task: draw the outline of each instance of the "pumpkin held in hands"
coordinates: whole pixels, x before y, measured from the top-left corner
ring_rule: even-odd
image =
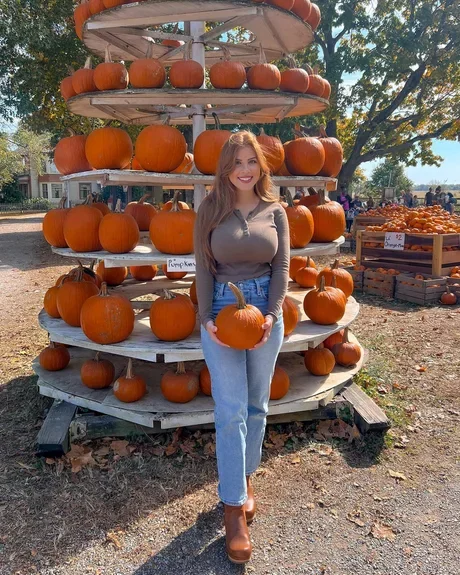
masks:
[[[237,299],[237,303],[225,306],[218,314],[214,323],[218,329],[217,336],[219,340],[233,348],[243,350],[252,348],[263,339],[264,331],[262,326],[265,322],[264,317],[258,308],[246,303],[243,293],[232,283],[228,281],[228,285]]]

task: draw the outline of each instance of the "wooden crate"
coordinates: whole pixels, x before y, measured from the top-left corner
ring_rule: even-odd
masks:
[[[414,274],[401,274],[396,276],[395,299],[411,302],[421,305],[434,304],[438,303],[441,296],[445,291],[446,281],[447,277],[438,277],[424,276],[424,279],[416,279]]]
[[[381,216],[369,216],[365,213],[357,216],[354,219],[352,230],[353,235],[356,235],[357,232],[361,230],[365,230],[367,226],[374,226],[381,225],[387,222],[388,218]]]
[[[446,283],[449,287],[450,291],[456,295],[458,299],[458,303],[460,303],[460,279],[458,278],[447,277],[446,279]]]
[[[394,297],[395,275],[385,274],[372,270],[367,269],[363,273],[363,292],[373,295],[392,298]]]
[[[388,269],[392,268],[402,272],[419,273],[436,277],[448,275],[453,267],[460,264],[460,234],[405,234],[405,250],[390,250],[384,248],[385,232],[372,232],[358,231],[357,238],[356,261],[357,265],[363,265],[368,268],[375,268],[382,267]]]
[[[363,287],[364,271],[359,271],[350,266],[351,267],[346,267],[342,269],[344,269],[350,273],[353,278],[354,287],[354,291],[362,291]]]

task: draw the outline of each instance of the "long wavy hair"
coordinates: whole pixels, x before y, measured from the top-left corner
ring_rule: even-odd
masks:
[[[254,192],[258,197],[267,202],[274,202],[279,201],[273,191],[273,185],[270,175],[270,171],[260,145],[254,135],[247,131],[241,131],[232,134],[222,149],[212,190],[209,195],[205,198],[199,208],[195,226],[195,255],[197,260],[215,275],[216,271],[216,263],[211,250],[211,235],[214,229],[234,211],[237,198],[237,191],[229,177],[235,168],[237,155],[241,147],[252,146],[261,171],[260,177],[254,188]]]

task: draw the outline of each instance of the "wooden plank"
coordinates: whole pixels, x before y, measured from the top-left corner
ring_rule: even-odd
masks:
[[[359,265],[363,265],[362,262],[362,237],[363,231],[359,230],[356,235],[357,242],[356,247],[356,265],[361,266]]]
[[[365,433],[369,431],[389,429],[391,423],[383,411],[356,383],[352,383],[341,390],[341,396],[350,403],[353,408],[355,422],[361,433]]]
[[[45,420],[37,436],[37,455],[42,456],[58,457],[70,451],[69,427],[77,408],[76,405],[63,401],[55,400],[49,411]]]
[[[105,437],[115,437],[136,436],[149,435],[163,433],[159,421],[154,421],[153,427],[144,426],[109,415],[93,413],[85,413],[74,418],[70,425],[69,434],[71,440],[94,439]]]
[[[208,31],[199,37],[199,41],[205,43],[216,38],[222,34],[239,26],[243,26],[247,21],[247,15],[243,15],[232,18]],[[253,13],[253,14],[257,14],[257,8]]]
[[[102,30],[98,30],[93,33],[103,41],[109,44],[120,48],[134,59],[140,58],[144,58],[147,50],[148,44],[146,40],[142,40],[142,45],[144,49],[140,49],[127,42],[122,41],[116,36]]]
[[[438,276],[442,275],[441,274],[443,255],[442,249],[443,247],[443,235],[438,235],[433,237],[433,243],[432,266],[432,275]]]

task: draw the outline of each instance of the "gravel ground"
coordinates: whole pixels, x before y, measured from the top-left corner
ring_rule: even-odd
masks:
[[[3,440],[0,445],[0,575],[151,575],[223,575],[235,573],[333,575],[458,575],[460,540],[459,404],[458,393],[460,318],[457,308],[421,308],[360,296],[361,312],[352,330],[371,352],[367,372],[382,386],[377,398],[395,422],[388,438],[372,434],[354,444],[336,440],[321,442],[315,438],[315,425],[277,426],[276,433],[292,434],[291,439],[278,449],[266,447],[263,464],[254,480],[259,512],[250,529],[254,546],[253,558],[246,567],[231,565],[225,555],[221,507],[217,504],[215,461],[212,455],[179,452],[169,457],[158,455],[158,445],[149,440],[130,442],[134,452],[128,457],[110,456],[109,461],[72,474],[69,463],[36,459],[33,443],[50,401],[38,396],[29,363],[46,342],[46,335],[37,326],[36,319],[46,287],[70,265],[52,254],[40,235],[40,215],[0,218],[0,311],[0,430]],[[94,454],[108,443],[94,440],[85,444]],[[160,441],[172,441],[171,433]]]

